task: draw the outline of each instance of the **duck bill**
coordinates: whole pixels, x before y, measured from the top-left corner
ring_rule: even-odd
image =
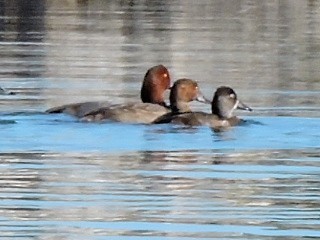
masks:
[[[252,111],[252,108],[251,108],[242,102],[240,101],[238,101],[237,109],[249,111]]]
[[[196,98],[196,101],[208,104],[211,104],[211,101],[206,98],[205,98],[203,94],[199,92]]]

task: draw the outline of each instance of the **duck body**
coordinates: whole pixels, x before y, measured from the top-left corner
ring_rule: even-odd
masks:
[[[147,103],[157,105],[166,106],[164,99],[164,92],[170,88],[170,83],[171,79],[167,68],[162,65],[158,65],[149,69],[145,75],[142,85],[140,94],[142,103]],[[91,102],[73,103],[51,108],[45,111],[48,113],[63,113],[71,115],[76,117],[81,118],[90,113],[97,111],[102,108],[106,107],[110,107],[110,109],[115,109],[117,106],[125,111],[125,109],[129,109],[135,107],[135,106],[140,109],[144,107],[137,103],[130,103],[126,105],[111,105],[111,103],[107,101],[99,101],[97,102]],[[147,106],[143,109],[150,109],[152,108]]]
[[[13,92],[8,91],[0,87],[0,95],[15,95],[15,93]]]
[[[192,126],[208,126],[214,129],[226,128],[238,125],[243,122],[243,120],[233,115],[234,110],[237,109],[252,111],[252,109],[237,99],[237,95],[232,88],[223,86],[217,89],[215,93],[211,104],[212,108],[212,113],[198,112],[190,112],[172,113],[162,116],[154,121],[154,123],[170,123],[187,125]]]
[[[174,84],[170,92],[171,112],[169,107],[158,105],[160,104],[144,103],[140,103],[121,105],[114,105],[98,109],[85,115],[81,120],[86,121],[92,122],[105,121],[115,121],[127,123],[140,123],[147,124],[152,123],[159,119],[163,118],[169,114],[170,116],[174,112],[182,112],[191,111],[189,107],[189,102],[196,100],[202,102],[206,102],[199,90],[196,82],[190,79],[178,79]]]
[[[185,125],[196,126],[208,126],[214,128],[222,128],[234,126],[239,125],[243,120],[235,116],[228,119],[222,119],[215,115],[209,113],[201,112],[187,112],[189,113],[173,114],[168,115],[165,117],[159,118],[153,123],[169,123]]]
[[[78,103],[68,104],[61,106],[51,108],[45,111],[48,113],[52,113],[50,114],[57,113],[62,113],[74,116],[80,118],[78,117],[82,117],[87,113],[93,110],[94,109],[98,109],[102,107],[111,105],[111,103],[106,101],[97,102],[99,101],[95,102],[86,102]]]
[[[123,105],[119,104],[112,105],[105,107],[100,108],[94,111],[88,113],[84,115],[80,120],[90,122],[113,121],[125,123],[134,123],[147,124],[153,122],[157,118],[171,111],[166,107],[157,104],[147,103],[132,103]]]

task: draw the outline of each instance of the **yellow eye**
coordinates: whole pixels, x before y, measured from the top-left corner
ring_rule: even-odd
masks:
[[[168,76],[167,72],[166,74],[165,72],[163,75],[164,78],[167,78]]]
[[[235,98],[235,93],[234,95],[233,93],[228,96],[231,98]]]

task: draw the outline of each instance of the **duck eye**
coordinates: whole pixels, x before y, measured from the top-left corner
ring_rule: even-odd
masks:
[[[167,78],[168,76],[167,72],[166,74],[165,72],[163,75],[164,78]]]
[[[234,95],[233,93],[228,96],[231,98],[235,98],[235,93]]]

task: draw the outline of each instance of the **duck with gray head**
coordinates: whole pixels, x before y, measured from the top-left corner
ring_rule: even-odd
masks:
[[[214,129],[226,128],[240,124],[243,120],[233,115],[235,109],[239,109],[243,110],[252,111],[252,109],[243,103],[239,99],[238,101],[237,95],[233,89],[229,87],[223,86],[217,89],[214,95],[213,99],[211,103],[211,107],[212,113],[196,112],[185,112],[168,115],[161,117],[154,121],[154,123],[171,123],[188,125],[193,126],[202,126],[200,125],[208,126]]]

